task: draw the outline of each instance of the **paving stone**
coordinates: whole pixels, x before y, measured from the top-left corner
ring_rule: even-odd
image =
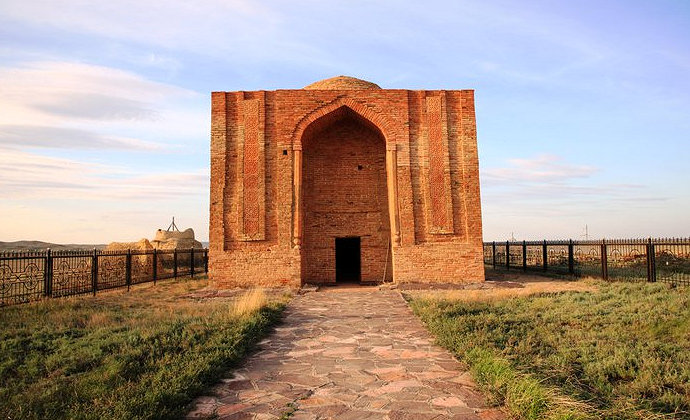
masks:
[[[290,420],[317,420],[318,418],[317,414],[302,412],[298,412],[293,414],[290,418]]]
[[[432,405],[436,406],[445,407],[467,407],[467,405],[464,401],[459,398],[455,396],[444,396],[442,397],[436,397],[431,400]]]
[[[338,420],[373,420],[386,419],[387,415],[384,413],[373,411],[348,410],[348,412],[342,413],[338,416]]]
[[[224,390],[242,390],[253,389],[253,386],[250,380],[246,379],[242,379],[240,380],[239,380],[228,382],[223,385]]]
[[[412,413],[405,411],[391,411],[388,415],[387,419],[394,420],[440,420],[446,417],[442,415],[437,413]]]
[[[238,392],[232,391],[231,390],[228,394],[218,400],[218,404],[221,405],[235,404],[241,401],[238,396]]]
[[[388,404],[384,407],[386,410],[393,411],[404,411],[410,413],[427,413],[431,411],[429,405],[424,402],[405,400],[399,401],[393,401]]]
[[[221,419],[276,419],[290,412],[292,420],[309,420],[333,418],[352,419],[436,419],[503,420],[508,417],[498,408],[490,407],[465,368],[448,352],[437,346],[422,324],[411,312],[397,290],[382,290],[374,288],[323,288],[318,291],[297,296],[286,309],[283,324],[277,327],[271,336],[261,342],[259,351],[212,389],[212,395],[197,398],[186,418],[214,417]]]
[[[216,413],[220,417],[224,416],[228,416],[237,413],[242,412],[246,409],[253,407],[251,404],[243,403],[238,403],[236,404],[221,405],[217,408]]]
[[[268,413],[259,413],[254,415],[254,420],[273,420],[278,419],[281,417],[280,416]]]
[[[354,402],[351,406],[358,408],[365,408],[375,410],[381,409],[391,402],[389,399],[380,398],[365,396],[359,396]]]
[[[263,390],[275,392],[279,393],[283,391],[289,391],[293,388],[290,384],[276,381],[274,379],[269,381],[256,381],[256,387]]]
[[[254,415],[250,413],[244,412],[239,412],[235,413],[226,415],[221,415],[217,416],[218,420],[252,420],[254,419]]]

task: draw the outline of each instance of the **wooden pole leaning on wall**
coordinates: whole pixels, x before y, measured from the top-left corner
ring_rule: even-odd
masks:
[[[387,268],[389,260],[390,251],[391,245],[391,240],[389,236],[388,241],[387,249],[386,256],[386,257],[383,275],[382,282],[382,283],[386,283]]]
[[[293,237],[293,246],[298,249],[301,247],[302,239],[302,165],[302,144],[295,144],[293,147],[294,160],[293,175],[293,200],[294,204]]]
[[[395,143],[386,143],[386,173],[388,200],[391,235],[394,245],[399,245],[401,237],[400,234],[398,205],[397,180],[397,148]]]

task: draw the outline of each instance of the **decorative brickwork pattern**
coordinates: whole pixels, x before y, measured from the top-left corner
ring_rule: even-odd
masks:
[[[265,185],[264,181],[265,163],[263,127],[260,127],[262,102],[258,99],[249,99],[242,102],[243,132],[243,140],[244,144],[243,151],[242,165],[237,168],[242,171],[237,175],[243,179],[242,221],[244,240],[261,240],[265,238],[264,232],[265,226]]]
[[[428,96],[426,100],[428,137],[427,142],[429,161],[429,175],[426,183],[429,196],[428,202],[430,206],[428,213],[430,220],[428,224],[429,233],[436,234],[448,234],[453,233],[453,206],[451,198],[450,177],[450,167],[448,145],[448,130],[446,112],[445,95],[442,91],[438,96]]]
[[[248,92],[214,92],[212,98],[211,152],[210,276],[218,287],[283,284],[299,285],[305,282],[328,283],[336,281],[336,238],[359,238],[360,281],[471,282],[483,281],[481,215],[473,91],[418,91],[381,89],[372,83],[342,76],[313,84],[307,89]]]

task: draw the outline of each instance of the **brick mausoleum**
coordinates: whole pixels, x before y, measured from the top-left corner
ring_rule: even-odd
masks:
[[[217,287],[345,282],[481,282],[484,278],[480,199],[474,98],[472,90],[419,90],[381,89],[377,84],[342,76],[316,82],[302,89],[268,91],[212,92],[210,223],[210,277]]]

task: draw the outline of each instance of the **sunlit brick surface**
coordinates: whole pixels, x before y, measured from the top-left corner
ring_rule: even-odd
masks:
[[[434,282],[472,283],[483,280],[481,219],[476,132],[473,91],[421,91],[381,89],[372,83],[343,76],[311,84],[307,89],[246,92],[213,92],[212,100],[210,244],[210,276],[218,287],[335,282],[335,237],[361,237],[361,281]]]

